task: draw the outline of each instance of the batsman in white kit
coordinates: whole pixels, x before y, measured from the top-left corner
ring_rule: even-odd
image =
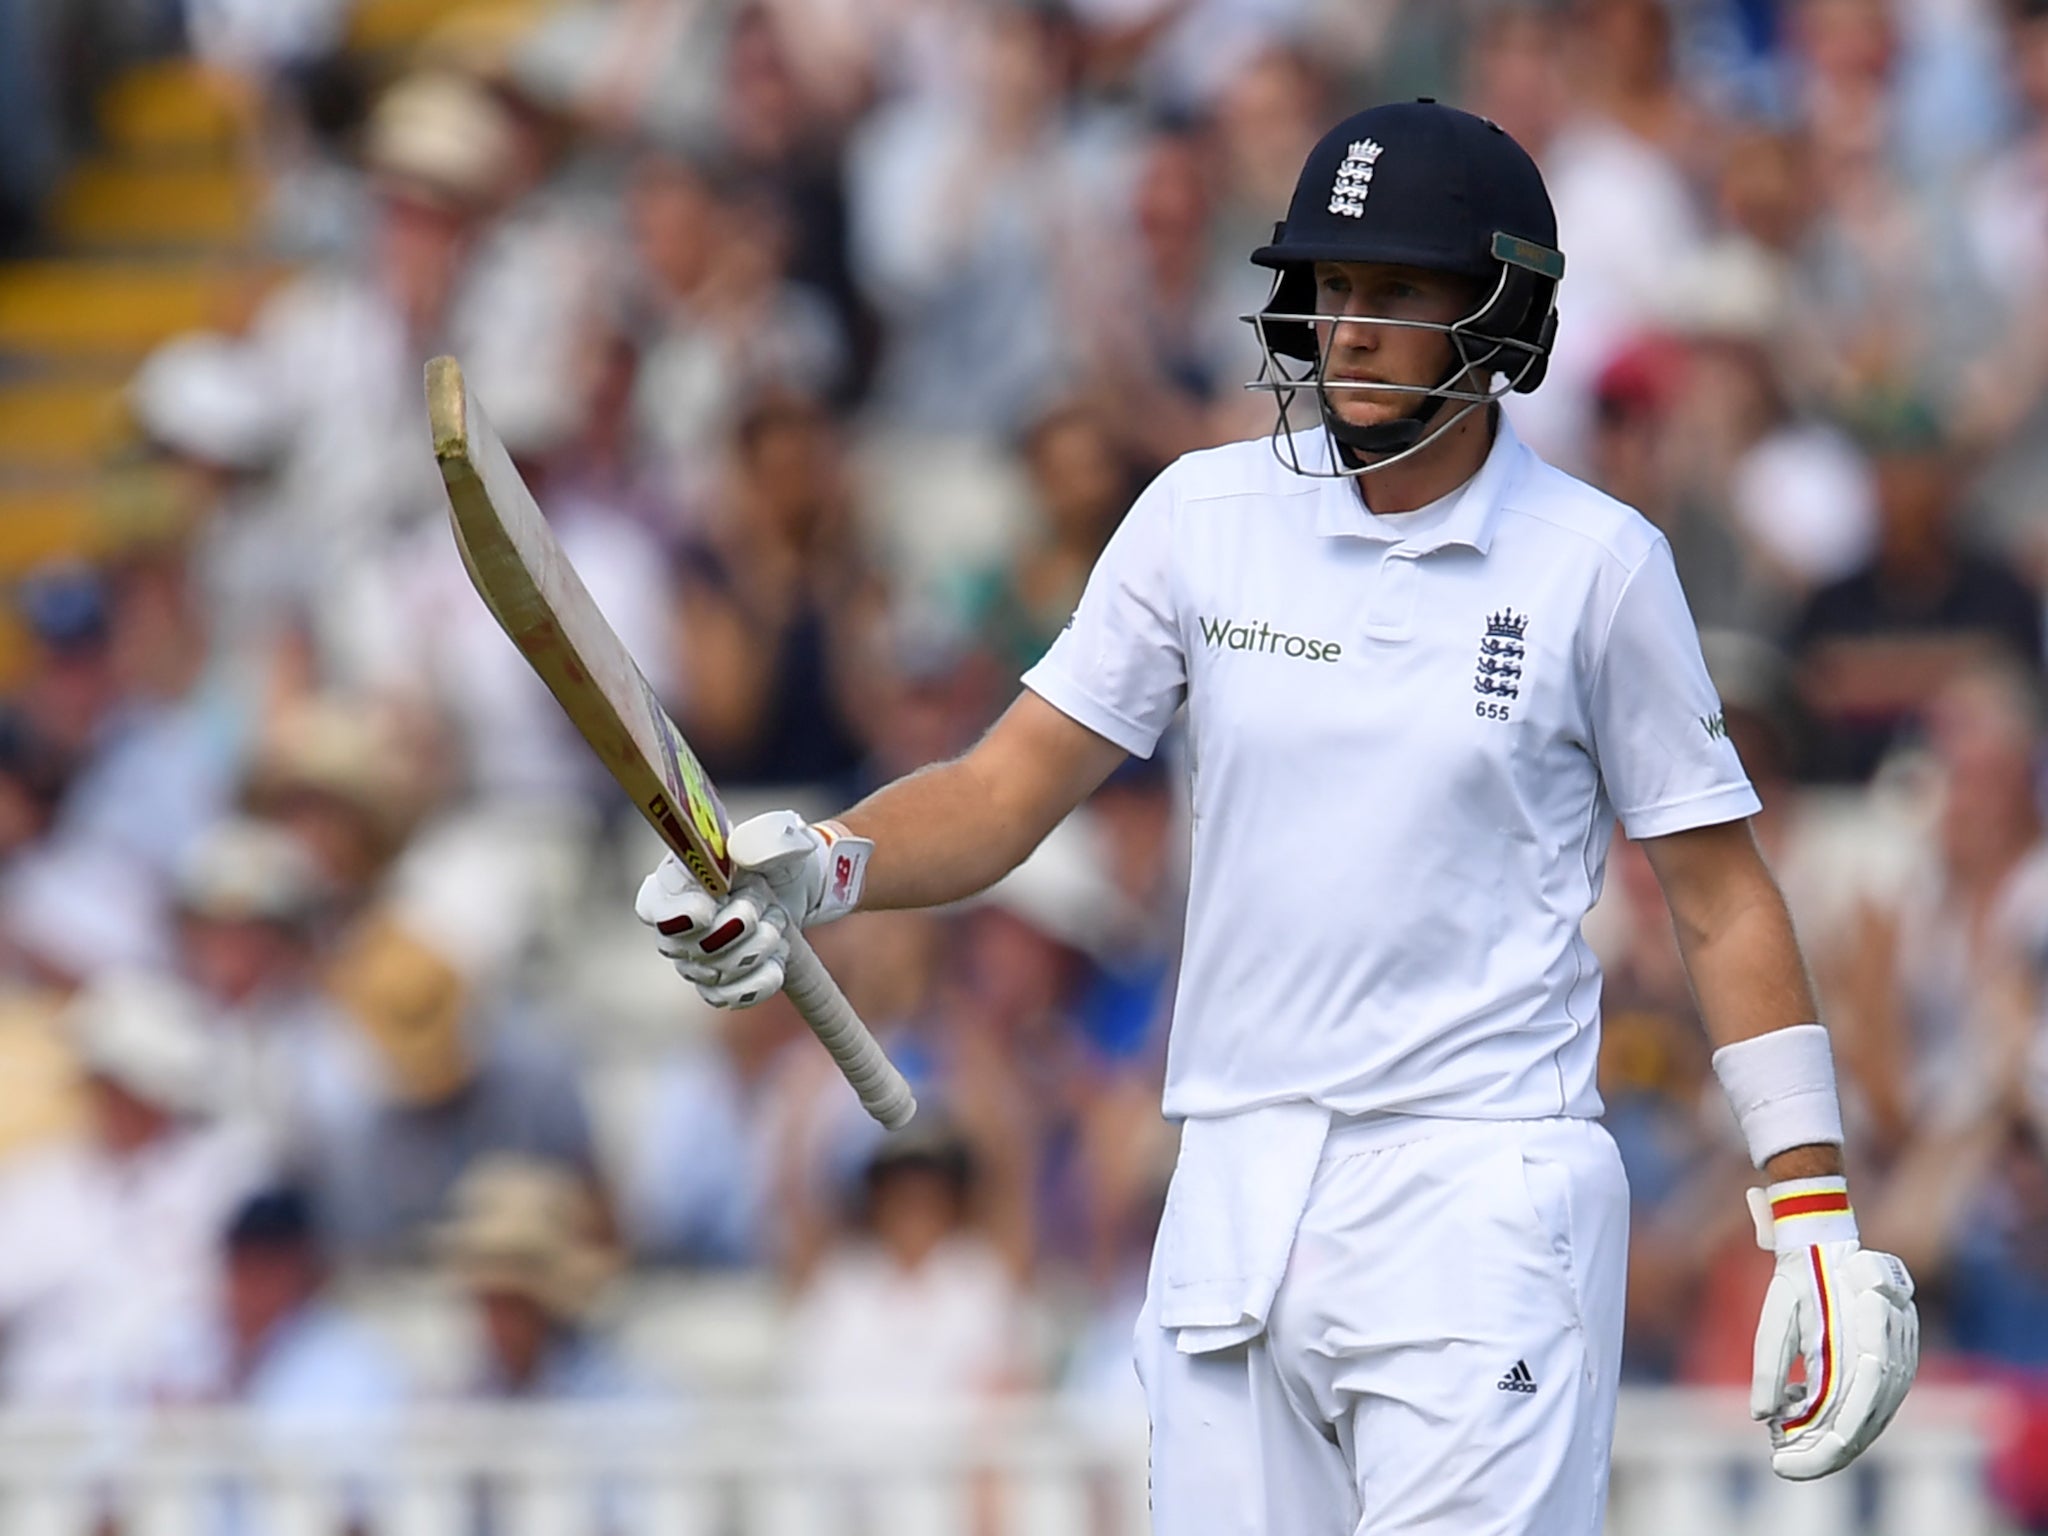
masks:
[[[1487,120],[1427,101],[1378,106],[1340,123],[1309,155],[1285,220],[1252,259],[1277,275],[1257,328],[1280,413],[1273,436],[1185,455],[1143,492],[1104,552],[1075,615],[1003,717],[969,753],[891,784],[831,823],[776,812],[735,828],[731,852],[750,873],[715,901],[671,857],[643,885],[637,911],[711,1003],[745,1007],[780,987],[786,932],[852,911],[955,902],[1010,871],[1129,754],[1148,755],[1184,705],[1193,820],[1191,886],[1162,1107],[1183,1132],[1135,1346],[1151,1420],[1154,1527],[1161,1536],[1558,1536],[1602,1527],[1621,1348],[1628,1204],[1617,1148],[1598,1123],[1599,966],[1581,935],[1617,816],[1659,876],[1736,1118],[1768,1185],[1750,1193],[1760,1240],[1778,1254],[1756,1341],[1752,1406],[1782,1477],[1820,1477],[1852,1461],[1889,1423],[1916,1374],[1918,1327],[1911,1280],[1896,1257],[1861,1248],[1847,1191],[1833,1062],[1785,906],[1747,827],[1759,804],[1729,739],[1665,538],[1639,514],[1545,463],[1515,437],[1499,402],[1542,381],[1565,261],[1540,171],[1515,141]]]

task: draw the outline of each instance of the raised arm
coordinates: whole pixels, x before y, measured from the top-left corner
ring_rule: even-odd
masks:
[[[932,906],[959,900],[991,885],[1016,866],[1125,759],[1124,751],[1026,689],[976,746],[957,759],[929,766],[884,787],[838,818],[850,833],[873,842],[860,905],[869,909]]]
[[[941,905],[974,895],[1016,867],[1124,759],[1125,751],[1026,689],[979,743],[962,757],[915,772],[888,785],[839,818],[811,826],[793,811],[768,812],[734,828],[728,845],[739,877],[727,899],[713,898],[671,855],[642,884],[635,911],[657,934],[661,949],[716,1007],[749,1006],[781,988],[788,949],[785,929],[829,921],[858,908],[900,908]]]

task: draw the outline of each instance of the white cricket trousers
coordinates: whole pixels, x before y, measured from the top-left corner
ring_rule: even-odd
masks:
[[[1339,1121],[1328,1136],[1265,1331],[1247,1343],[1201,1355],[1179,1353],[1174,1332],[1158,1326],[1159,1258],[1137,1330],[1137,1364],[1151,1416],[1151,1484],[1154,1536],[1596,1536],[1603,1524],[1622,1335],[1629,1197],[1618,1150],[1603,1128],[1588,1120],[1480,1121],[1380,1117]]]

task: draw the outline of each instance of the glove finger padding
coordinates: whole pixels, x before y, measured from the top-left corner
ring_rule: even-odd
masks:
[[[1792,1362],[1799,1357],[1802,1332],[1801,1304],[1807,1294],[1797,1279],[1786,1273],[1782,1262],[1767,1289],[1754,1345],[1750,1409],[1753,1419],[1761,1421],[1779,1418],[1791,1411],[1804,1395],[1804,1388],[1790,1380]]]
[[[744,976],[770,958],[779,960],[787,954],[788,915],[780,906],[756,896],[734,896],[719,908],[713,926],[679,959],[679,964],[709,971],[720,984]]]
[[[1850,1389],[1836,1421],[1843,1429],[1848,1456],[1853,1457],[1874,1442],[1896,1414],[1916,1376],[1918,1357],[1918,1321],[1911,1281],[1901,1262],[1892,1255],[1864,1250],[1852,1256],[1848,1264],[1862,1283],[1850,1306],[1856,1351],[1850,1366]]]
[[[721,904],[687,869],[674,854],[669,852],[643,881],[635,897],[635,917],[655,930],[657,947],[664,956],[674,961],[696,952],[694,942],[710,932]]]
[[[643,881],[635,901],[636,916],[657,932],[657,947],[714,1007],[748,1007],[780,990],[785,980],[790,918],[759,874],[743,874],[723,899],[712,896],[671,853]]]
[[[779,941],[788,924],[783,909],[756,879],[735,888],[721,900],[712,898],[709,912],[688,898],[674,898],[673,905],[681,919],[693,919],[691,926],[668,937],[664,951],[679,962],[708,963],[727,970],[738,957],[759,952],[755,940],[764,928],[774,931],[771,943]]]
[[[681,942],[674,960],[678,971],[698,988],[700,995],[716,1008],[748,1007],[781,990],[785,979],[791,921],[786,911],[773,900],[757,878],[749,877],[745,885],[735,890],[689,940]]]
[[[761,1002],[781,991],[786,979],[785,960],[780,957],[770,957],[731,981],[723,983],[698,983],[699,993],[710,1006],[722,1009],[746,1008]]]

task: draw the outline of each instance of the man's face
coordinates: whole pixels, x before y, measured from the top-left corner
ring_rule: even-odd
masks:
[[[1440,332],[1387,321],[1446,325],[1471,313],[1477,302],[1475,286],[1468,278],[1422,269],[1374,263],[1317,262],[1314,267],[1317,314],[1363,318],[1317,325],[1317,343],[1325,359],[1326,381],[1407,385],[1427,388],[1438,385],[1456,358],[1448,337]],[[1330,391],[1329,398],[1339,419],[1358,427],[1374,426],[1415,413],[1422,401],[1418,395],[1402,391],[1345,388]]]
[[[191,978],[213,998],[232,1004],[244,1003],[266,985],[292,972],[301,954],[289,931],[280,924],[254,919],[192,914],[181,924],[185,967]]]
[[[132,1154],[165,1138],[177,1123],[174,1115],[167,1109],[150,1101],[108,1076],[96,1073],[87,1077],[85,1085],[89,1118],[100,1146],[117,1155]]]
[[[230,1246],[225,1262],[223,1303],[231,1333],[239,1344],[253,1351],[279,1323],[310,1302],[319,1292],[322,1277],[317,1253],[305,1242],[258,1242]]]
[[[529,1296],[513,1291],[488,1286],[476,1294],[485,1342],[501,1379],[516,1389],[530,1385],[542,1365],[553,1329],[547,1313]]]

